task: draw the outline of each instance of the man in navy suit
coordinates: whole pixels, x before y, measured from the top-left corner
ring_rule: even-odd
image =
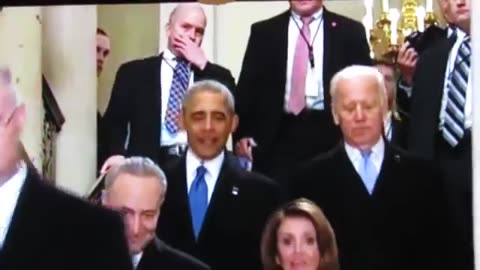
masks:
[[[191,254],[208,264],[214,270],[228,269],[233,270],[262,270],[259,248],[261,233],[268,215],[280,204],[281,198],[279,185],[264,176],[244,170],[238,163],[238,159],[225,149],[228,138],[237,125],[238,118],[234,110],[234,100],[230,91],[223,85],[214,81],[202,81],[194,84],[187,93],[183,102],[180,124],[187,134],[188,150],[179,161],[165,168],[169,187],[159,221],[157,233],[159,237],[174,247]]]
[[[330,151],[318,156],[300,168],[292,192],[292,197],[305,197],[314,201],[323,209],[333,228],[337,239],[340,257],[340,265],[343,270],[426,269],[457,269],[450,265],[452,227],[446,211],[446,199],[441,175],[436,171],[431,163],[411,156],[385,142],[382,135],[386,109],[385,85],[381,73],[373,67],[359,66],[350,66],[333,76],[330,90],[332,98],[332,114],[343,135],[343,141]]]

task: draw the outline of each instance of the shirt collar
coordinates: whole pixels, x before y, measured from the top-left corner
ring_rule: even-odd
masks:
[[[203,164],[207,171],[213,178],[213,179],[217,179],[224,159],[225,154],[223,150],[219,155],[218,155],[212,159],[208,160],[201,160],[189,147],[186,154],[187,174],[196,177],[196,171],[199,166]]]
[[[165,60],[172,61],[176,62],[177,60],[175,59],[178,57],[174,55],[172,51],[167,48],[166,48],[163,53],[163,57]]]
[[[133,255],[132,258],[132,262],[135,270],[137,268],[140,261],[142,257],[143,253],[144,252],[140,252],[138,253]]]
[[[372,146],[371,150],[372,152],[371,157],[374,159],[380,159],[383,157],[385,148],[385,144],[381,135],[380,137],[376,144]],[[347,154],[355,160],[363,159],[361,154],[360,149],[357,148],[350,145],[346,142],[345,143],[345,147]]]
[[[27,174],[27,169],[25,163],[21,162],[19,165],[17,172],[0,187],[0,225],[8,225],[11,218],[16,207],[19,195],[25,182]]]
[[[320,19],[323,15],[323,11],[324,9],[323,7],[321,8],[316,12],[312,15],[313,19],[313,21]],[[296,13],[292,10],[291,9],[291,14],[294,19],[298,21],[302,21],[300,19],[300,15]]]
[[[163,53],[162,57],[163,61],[167,62],[168,65],[173,69],[174,69],[178,62],[178,57],[175,55],[174,55],[172,51],[167,48],[166,48]],[[187,61],[187,64],[190,69],[191,67],[191,66],[190,62]]]

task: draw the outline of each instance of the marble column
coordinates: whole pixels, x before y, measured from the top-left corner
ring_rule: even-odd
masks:
[[[40,11],[40,7],[10,7],[3,9],[0,13],[0,64],[9,66],[11,70],[14,82],[20,98],[26,105],[27,119],[22,137],[22,141],[25,149],[37,169],[41,170],[42,154],[42,138],[43,108],[41,92],[41,53],[42,39],[41,32]]]
[[[97,99],[97,84],[95,51],[97,18],[97,11],[96,6],[83,5],[81,6],[54,6],[42,7],[42,36],[43,40],[42,57],[42,65],[44,74],[49,84],[66,120],[57,138],[56,155],[56,185],[79,195],[84,195],[96,178],[96,121]]]

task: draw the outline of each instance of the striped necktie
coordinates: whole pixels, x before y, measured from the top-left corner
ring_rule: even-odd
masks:
[[[189,80],[189,72],[188,63],[182,60],[178,60],[178,62],[174,69],[174,73],[169,96],[166,114],[165,119],[165,123],[166,127],[170,134],[175,134],[178,130],[177,118],[180,110],[182,101],[187,89]]]
[[[470,41],[470,36],[466,36],[459,48],[455,61],[455,65],[447,85],[448,88],[447,103],[445,114],[443,130],[442,134],[445,140],[454,148],[464,136],[464,122],[465,118],[464,111],[466,99],[466,95],[470,66],[470,56],[471,52]]]

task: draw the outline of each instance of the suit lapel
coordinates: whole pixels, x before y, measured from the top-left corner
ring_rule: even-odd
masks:
[[[35,205],[34,197],[35,181],[38,181],[30,169],[28,169],[28,173],[18,199],[4,243],[2,250],[0,252],[0,268],[1,270],[3,265],[14,265],[15,261],[22,257],[19,255],[25,253],[23,248],[29,245],[28,241],[33,241],[29,237],[28,230],[26,230],[28,226],[29,220],[28,216],[30,211],[34,211]]]
[[[273,51],[271,55],[271,60],[273,64],[271,67],[278,70],[275,72],[272,71],[270,74],[274,74],[277,76],[278,84],[278,89],[283,89],[283,91],[276,91],[271,94],[277,96],[277,99],[273,100],[282,100],[281,104],[284,104],[285,88],[287,72],[288,48],[289,41],[288,39],[290,15],[290,9],[280,15],[278,23],[275,27],[270,30],[274,33],[273,39],[274,38],[273,42],[274,46],[270,47]],[[271,40],[266,42],[272,42]]]
[[[162,98],[161,75],[161,68],[163,56],[163,53],[161,53],[158,58],[156,58],[153,64],[152,73],[153,71],[152,78],[153,80],[151,84],[154,87],[150,90],[153,91],[153,95],[155,102],[155,108],[153,118],[154,127],[159,127],[155,129],[154,133],[159,135],[154,137],[159,139],[155,143],[155,145],[159,145],[161,133],[160,134],[161,124],[163,120],[161,119],[162,103]]]
[[[211,199],[207,210],[199,237],[199,242],[204,241],[208,236],[210,228],[215,228],[215,219],[218,215],[219,208],[230,208],[225,205],[229,203],[229,197],[233,195],[230,193],[235,186],[234,176],[232,172],[235,168],[233,157],[225,151],[225,155],[224,159]]]
[[[325,107],[330,106],[330,95],[327,87],[329,83],[328,79],[332,77],[332,68],[334,68],[333,62],[334,58],[332,53],[334,46],[334,29],[331,25],[337,23],[333,21],[333,20],[330,12],[324,7],[323,10],[323,32],[324,36],[323,39],[324,45],[323,43],[324,48],[323,53],[323,79],[324,93],[325,103],[324,101]]]
[[[395,169],[396,163],[400,161],[400,155],[395,152],[388,143],[385,143],[384,157],[380,171],[378,175],[377,179],[372,195],[376,196],[384,190],[390,180],[391,179],[395,179]]]
[[[347,182],[347,186],[353,187],[353,191],[358,194],[354,195],[359,197],[366,198],[370,196],[368,191],[363,182],[354,165],[350,159],[345,149],[344,141],[342,140],[339,146],[337,156],[338,161],[339,159],[339,164],[349,164],[343,169],[339,170],[340,174],[341,174],[340,179],[344,179],[349,182]]]
[[[439,78],[436,80],[431,80],[434,85],[431,89],[432,89],[431,93],[432,97],[431,101],[433,106],[437,109],[431,110],[435,115],[431,116],[435,119],[438,118],[438,113],[440,109],[443,96],[444,92],[444,81],[449,78],[445,78],[446,67],[448,62],[449,53],[455,42],[451,37],[450,39],[444,40],[436,52],[434,57],[430,57],[432,58],[432,64],[428,66],[431,68],[431,78]],[[436,123],[439,121],[432,121],[432,123]]]
[[[174,173],[176,175],[170,179],[172,179],[175,181],[172,185],[171,191],[169,191],[173,202],[172,204],[179,208],[174,210],[182,217],[179,218],[184,220],[183,224],[188,227],[186,231],[189,235],[188,236],[192,243],[196,242],[194,234],[190,208],[189,201],[187,184],[186,165],[186,154],[184,154],[181,159],[178,163]]]
[[[146,247],[136,269],[137,270],[151,270],[158,269],[160,265],[166,267],[168,266],[163,264],[165,263],[163,249],[164,251],[164,243],[157,238],[154,238]]]

